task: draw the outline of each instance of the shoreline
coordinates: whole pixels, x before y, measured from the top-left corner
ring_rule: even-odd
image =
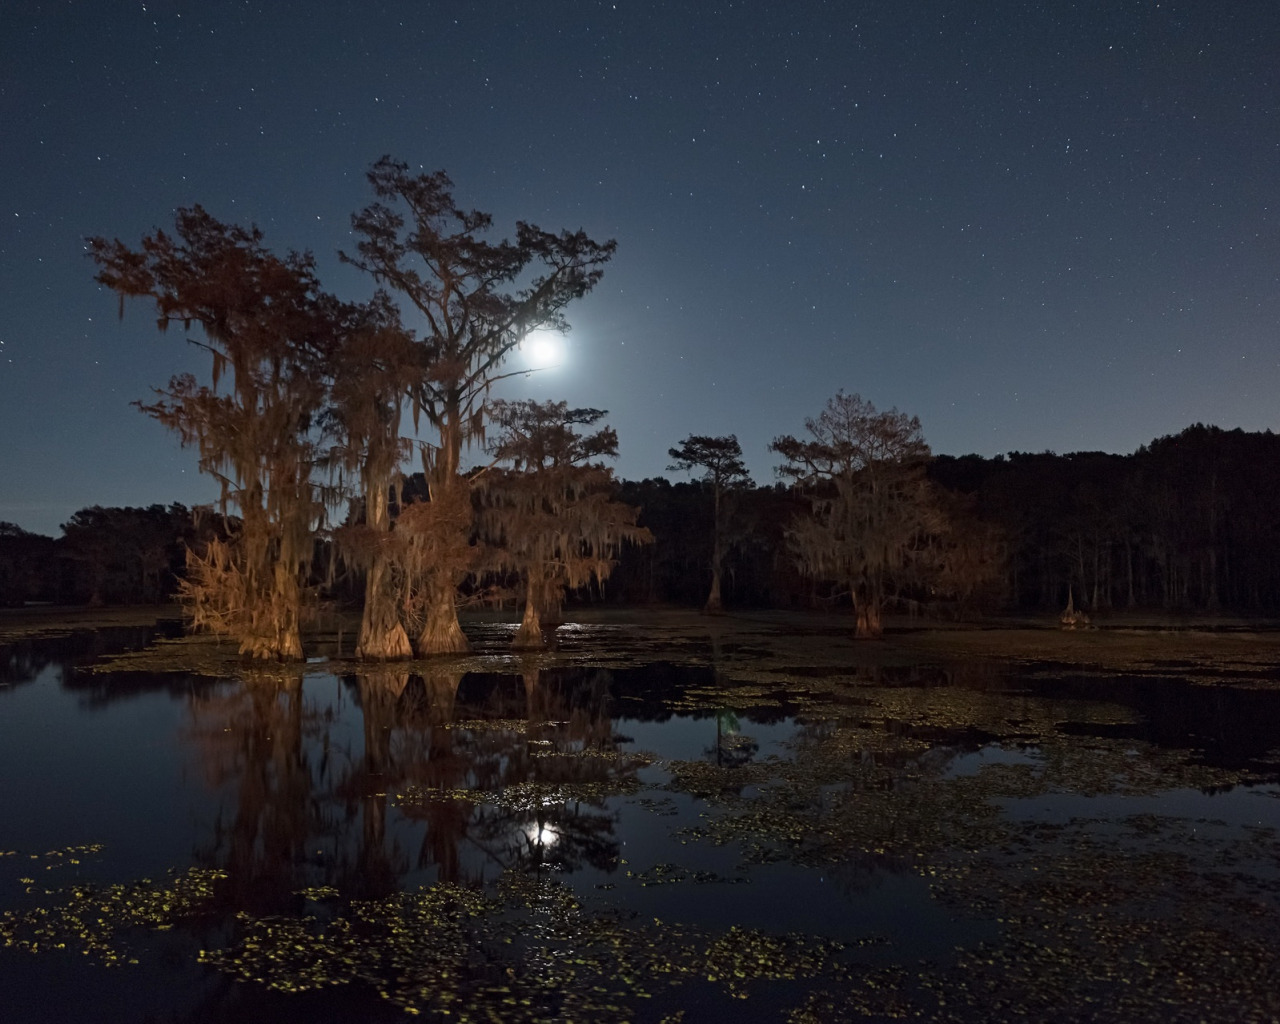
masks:
[[[462,625],[480,636],[473,654],[387,663],[361,663],[348,656],[359,618],[331,616],[308,634],[311,659],[293,665],[255,664],[241,659],[231,644],[206,634],[191,634],[120,658],[118,668],[161,671],[217,669],[218,674],[246,669],[359,672],[379,669],[415,672],[447,666],[465,671],[495,671],[517,663],[619,666],[654,656],[689,664],[710,664],[730,678],[786,677],[794,671],[830,674],[912,664],[975,661],[1041,663],[1086,673],[1122,673],[1155,678],[1180,677],[1211,684],[1280,686],[1280,632],[1274,620],[1247,620],[1216,616],[1197,621],[1155,614],[1117,616],[1085,630],[1062,630],[1053,617],[944,622],[894,617],[880,640],[854,639],[852,617],[828,613],[750,610],[708,617],[696,609],[588,606],[570,611],[557,648],[529,653],[506,649],[506,629],[514,631],[520,616],[510,611],[464,612]],[[0,610],[0,643],[53,637],[80,630],[147,627],[183,618],[179,605],[100,608],[43,606]]]

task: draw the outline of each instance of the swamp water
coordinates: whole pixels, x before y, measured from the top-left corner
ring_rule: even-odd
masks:
[[[1280,688],[1087,674],[1049,665],[990,663],[805,664],[797,651],[831,648],[827,633],[723,637],[634,626],[563,627],[557,653],[522,659],[505,653],[513,627],[477,626],[475,657],[366,672],[336,659],[291,672],[211,671],[206,640],[170,640],[163,671],[92,669],[106,654],[151,643],[155,631],[107,630],[0,644],[0,1018],[7,1022],[349,1020],[542,1021],[1184,1020],[1269,1021],[1280,1017]]]

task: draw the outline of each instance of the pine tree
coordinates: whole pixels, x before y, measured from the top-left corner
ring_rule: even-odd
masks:
[[[669,456],[675,461],[668,469],[680,471],[704,470],[703,479],[713,490],[711,589],[703,610],[710,615],[722,612],[721,584],[724,556],[724,496],[729,489],[750,483],[750,477],[742,459],[742,451],[736,435],[718,436],[689,435],[677,448],[669,448]]]

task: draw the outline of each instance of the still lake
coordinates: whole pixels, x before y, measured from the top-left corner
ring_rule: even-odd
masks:
[[[722,635],[714,625],[663,632],[640,625],[562,627],[556,653],[518,659],[506,652],[514,625],[471,625],[475,656],[366,672],[335,656],[293,672],[183,671],[179,628],[107,629],[0,643],[0,1013],[4,1022],[466,1020],[718,1021],[1277,1020],[1280,1006],[1280,689],[1269,675],[1208,683],[1195,675],[1088,672],[1032,661],[804,658],[836,646],[836,631],[774,626]],[[167,639],[165,671],[93,671],[108,655],[143,647]]]

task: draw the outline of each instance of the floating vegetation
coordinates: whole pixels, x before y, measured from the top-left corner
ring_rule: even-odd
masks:
[[[538,749],[530,752],[531,757],[541,759],[556,759],[566,761],[592,761],[608,765],[618,765],[630,769],[648,766],[657,759],[647,754],[591,747],[585,747],[574,750]]]
[[[339,889],[332,886],[313,886],[301,889],[294,890],[294,894],[314,902],[337,899],[340,895]]]
[[[499,790],[484,790],[464,788],[432,789],[411,785],[393,796],[394,802],[401,807],[420,807],[435,801],[457,801],[474,804],[487,804],[509,812],[532,814],[549,807],[575,803],[602,803],[609,798],[639,791],[640,783],[633,777],[620,777],[603,781],[586,781],[561,783],[530,781],[512,784]]]
[[[213,899],[215,881],[226,877],[225,871],[193,869],[171,876],[165,885],[146,879],[131,885],[92,886],[78,885],[43,893],[53,900],[29,910],[0,912],[0,946],[32,952],[72,949],[108,966],[138,963],[122,941],[121,933],[130,928],[165,930],[206,910]]]
[[[678,815],[679,811],[674,801],[668,797],[657,799],[650,797],[637,798],[636,803],[650,811],[656,815],[664,817],[673,817]]]
[[[806,696],[803,692],[787,691],[784,695],[778,686],[754,685],[743,681],[730,685],[690,687],[682,694],[669,702],[672,711],[680,713],[715,711],[728,706],[740,711],[761,708],[775,709],[784,697],[788,703],[804,705]]]
[[[1280,961],[1274,942],[1280,905],[1280,881],[1276,875],[1280,844],[1274,829],[1261,829],[1241,841],[1238,831],[1203,822],[1191,827],[1182,819],[1140,815],[1115,823],[1086,819],[1020,828],[1014,846],[990,850],[936,877],[935,897],[952,905],[997,915],[1004,931],[1000,940],[961,951],[953,967],[924,975],[924,985],[946,1004],[946,1020],[971,1020],[981,1012],[993,1019],[1203,1020],[1272,1021],[1280,1014]]]
[[[238,713],[213,715],[208,698],[188,698],[195,750],[212,788],[241,802],[220,815],[203,858],[224,867],[121,886],[55,886],[102,847],[87,844],[39,854],[0,850],[19,907],[0,914],[0,946],[121,965],[149,955],[143,932],[182,929],[207,968],[278,994],[343,989],[343,997],[454,1021],[642,1020],[651,1023],[730,1017],[802,1024],[880,1021],[1280,1020],[1279,758],[1265,694],[1231,692],[1269,686],[1280,660],[1277,638],[1092,632],[923,630],[860,646],[843,632],[686,616],[653,629],[614,625],[562,629],[560,650],[518,661],[493,653],[511,630],[481,632],[476,655],[448,660],[447,686],[408,681],[425,663],[396,665],[392,686],[369,686],[360,666],[280,669],[297,686],[270,689],[207,638],[185,638],[118,667],[219,674]],[[1241,756],[1215,756],[1214,743],[1253,730]],[[940,927],[941,942],[912,933],[915,917]],[[626,732],[680,757],[639,752]],[[890,922],[860,913],[896,899]],[[1205,795],[1234,789],[1221,816]],[[504,672],[504,677],[458,685],[470,672]],[[306,671],[325,671],[330,682],[313,688]],[[1190,681],[1223,687],[1211,700]],[[809,911],[815,890],[832,898]]]
[[[731,999],[747,999],[759,982],[841,980],[849,978],[848,944],[799,935],[770,935],[736,926],[718,934],[657,921],[635,922],[610,911],[585,908],[562,884],[508,872],[491,895],[456,885],[442,884],[374,901],[351,903],[349,915],[321,923],[313,919],[241,919],[242,939],[232,949],[201,953],[201,962],[284,993],[361,981],[373,987],[381,997],[411,1013],[441,1014],[458,1021],[534,1022],[591,1019],[629,1019],[637,1001],[659,997],[679,986],[708,986]]]
[[[675,792],[683,792],[698,797],[708,797],[728,793],[736,793],[746,786],[764,783],[774,778],[780,764],[775,758],[765,761],[731,765],[723,765],[708,761],[670,760],[661,762],[661,766],[673,776],[665,788]]]
[[[22,858],[29,861],[38,862],[45,871],[54,870],[63,866],[77,866],[88,856],[99,853],[103,850],[103,844],[93,843],[70,846],[41,853],[22,854],[17,851],[0,851],[0,857],[10,856]]]
[[[239,654],[236,643],[208,633],[195,633],[171,639],[160,639],[147,648],[110,655],[99,660],[90,667],[96,673],[134,672],[179,673],[192,673],[212,677],[234,677],[245,665],[244,660]],[[282,670],[296,672],[293,667],[281,666]]]
[[[505,719],[467,719],[446,723],[445,727],[449,729],[474,733],[499,732],[505,732],[523,734],[528,730],[530,723],[524,719],[503,718]]]
[[[750,878],[745,875],[725,876],[713,871],[701,870],[692,870],[673,863],[659,863],[642,872],[626,871],[627,878],[632,878],[643,887],[690,882],[697,884],[742,884],[750,882]]]

